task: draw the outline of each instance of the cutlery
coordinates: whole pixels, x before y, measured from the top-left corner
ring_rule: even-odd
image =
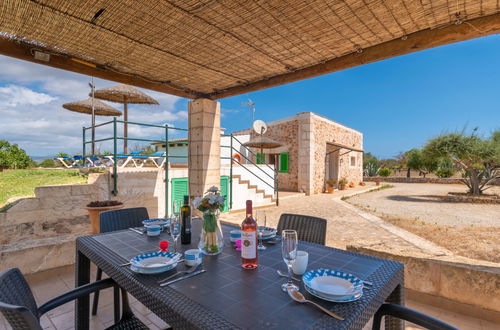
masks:
[[[195,266],[191,269],[183,271],[178,271],[175,273],[157,282],[160,283],[164,282],[166,281],[181,274],[189,274],[195,271],[201,264],[200,264],[196,266]]]
[[[309,303],[315,306],[332,317],[339,320],[343,320],[345,319],[332,312],[320,305],[312,301],[305,299],[305,297],[297,290],[292,289],[288,289],[288,293],[291,298],[295,301],[301,303]]]
[[[130,228],[128,229],[142,235],[143,234],[145,233],[139,230],[134,228]]]
[[[288,279],[288,274],[286,274],[280,270],[278,269],[277,271],[278,275],[282,277],[287,277]],[[296,277],[292,276],[291,278],[296,281],[300,281],[302,280]]]
[[[121,267],[131,265],[131,264],[129,261],[128,263],[120,264],[119,266]]]
[[[196,271],[177,278],[160,284],[161,287],[169,285],[182,280],[195,276],[202,273],[206,272],[206,270],[202,269],[197,271]]]

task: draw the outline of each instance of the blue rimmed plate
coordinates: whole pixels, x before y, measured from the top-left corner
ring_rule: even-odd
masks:
[[[277,230],[274,228],[269,227],[259,226],[259,232],[263,232],[262,233],[261,239],[264,240],[271,239],[275,237],[277,233]]]
[[[154,274],[163,272],[167,271],[176,267],[179,260],[181,256],[179,253],[167,252],[163,252],[160,251],[156,252],[150,252],[142,254],[132,258],[130,261],[131,265],[130,269],[138,273],[149,274]]]
[[[345,303],[355,301],[361,298],[363,294],[362,290],[351,295],[341,296],[330,296],[324,295],[310,288],[306,285],[305,286],[305,290],[310,293],[310,294],[319,298],[327,301],[341,303]]]
[[[361,279],[351,274],[342,271],[327,269],[316,269],[308,272],[303,275],[303,279],[304,285],[309,289],[309,292],[318,294],[325,297],[336,298],[340,299],[357,295],[363,290],[363,283]]]
[[[144,226],[153,225],[159,225],[163,228],[169,225],[170,222],[169,219],[161,218],[156,218],[152,219],[148,219],[143,221],[142,222]]]

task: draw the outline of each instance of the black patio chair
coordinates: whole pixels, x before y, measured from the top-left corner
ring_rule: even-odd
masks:
[[[372,330],[380,330],[381,326],[381,321],[383,316],[391,316],[414,323],[415,324],[431,330],[458,330],[458,329],[443,322],[439,320],[397,304],[383,304],[376,313],[374,317],[373,322]]]
[[[0,273],[0,311],[14,330],[41,330],[40,317],[47,312],[53,309],[78,298],[100,290],[112,287],[117,287],[117,284],[110,278],[78,287],[64,294],[54,298],[39,307],[37,305],[32,292],[24,277],[18,268],[12,268]],[[134,315],[130,309],[126,292],[122,288],[122,308],[123,312],[120,319],[115,318],[115,324],[107,329],[149,329],[138,319]],[[115,304],[118,304],[118,300],[115,300]]]
[[[294,214],[282,214],[279,220],[278,226],[277,228],[278,234],[281,234],[282,230],[289,229],[297,231],[299,240],[325,245],[326,241],[326,234],[327,222],[325,219],[309,216]]]
[[[100,232],[102,233],[115,231],[142,226],[142,221],[149,219],[148,210],[144,207],[138,207],[134,208],[129,208],[105,211],[100,213]],[[99,296],[99,291],[96,291],[94,295],[92,310],[92,315],[96,315],[98,306]],[[102,280],[102,269],[97,267],[96,281]]]

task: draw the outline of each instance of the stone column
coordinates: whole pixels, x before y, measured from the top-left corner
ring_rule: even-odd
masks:
[[[188,172],[189,180],[189,192],[191,196],[202,196],[212,186],[220,187],[220,103],[207,99],[197,99],[189,102],[188,111],[188,125],[189,131],[188,135],[189,143],[188,153],[189,157],[188,164],[189,168]]]
[[[314,174],[314,166],[313,168],[315,150],[314,139],[313,122],[311,113],[306,113],[305,118],[299,119],[298,138],[298,190],[303,192],[307,195],[314,194],[314,186],[313,182]]]

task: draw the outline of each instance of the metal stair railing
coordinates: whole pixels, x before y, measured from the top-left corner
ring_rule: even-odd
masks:
[[[99,124],[93,126],[95,128],[112,124],[113,128],[113,137],[86,141],[86,130],[92,129],[92,127],[83,127],[82,131],[83,143],[83,166],[86,166],[86,145],[92,143],[108,141],[113,141],[113,169],[111,175],[113,179],[113,188],[111,192],[116,197],[118,193],[117,179],[118,177],[118,169],[117,171],[118,159],[117,144],[118,140],[126,140],[148,142],[156,142],[165,143],[165,151],[164,155],[165,161],[164,163],[165,177],[164,181],[165,185],[165,216],[168,216],[170,211],[169,194],[169,173],[168,168],[169,158],[183,158],[188,159],[188,156],[169,156],[169,130],[188,131],[188,129],[173,127],[166,125],[158,125],[127,121],[119,120],[115,117],[113,120]],[[146,127],[160,128],[165,130],[165,139],[150,139],[126,137],[121,137],[117,136],[117,123],[136,125]]]
[[[240,151],[240,149],[235,148],[233,144],[233,140],[239,143],[240,147],[243,147],[243,149],[252,155],[256,157],[258,156],[247,147],[242,144],[233,134],[223,135],[222,136],[230,136],[230,146],[221,145],[221,147],[230,149],[230,156],[234,152],[247,161],[258,169],[268,177],[273,180],[273,185],[270,184],[261,177],[255,173],[241,162],[232,156],[228,157],[221,157],[221,159],[230,159],[230,209],[232,209],[232,190],[233,168],[233,162],[235,162],[272,189],[276,198],[276,205],[279,205],[278,178],[278,173],[277,169],[272,167],[265,163],[261,164],[257,164]],[[257,165],[264,165],[268,168],[273,171],[274,175],[273,176],[268,173],[262,168]]]

